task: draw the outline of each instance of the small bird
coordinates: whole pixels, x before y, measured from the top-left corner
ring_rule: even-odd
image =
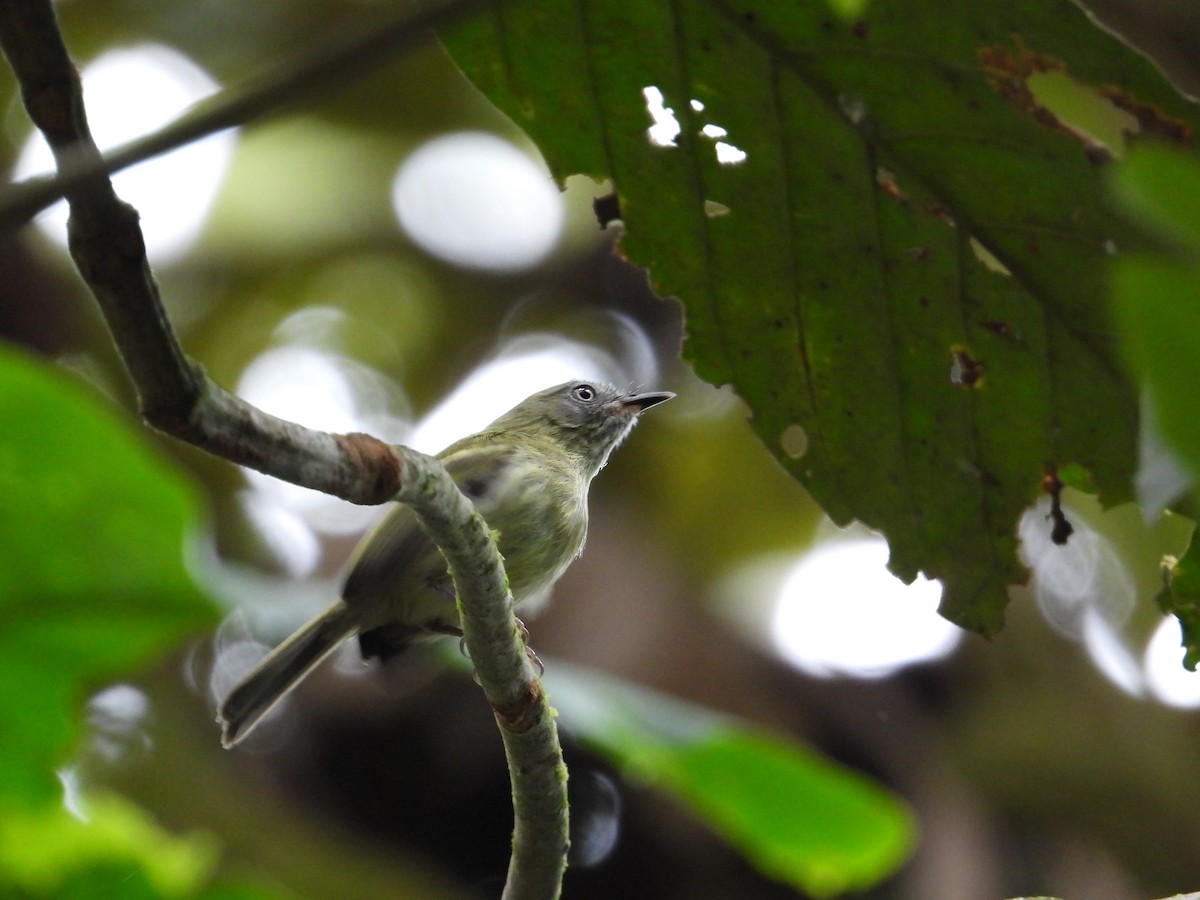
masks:
[[[530,396],[479,432],[458,441],[437,455],[459,488],[469,497],[497,537],[516,608],[537,604],[584,547],[588,520],[587,498],[590,482],[647,409],[675,396],[670,392],[628,393],[607,385],[577,381],[553,387]],[[444,634],[461,634],[453,585],[444,559],[409,507],[397,504],[361,542],[352,557],[340,599],[274,649],[227,696],[219,710],[223,746],[231,747],[243,739],[280,699],[347,638],[357,634],[363,658],[393,656],[414,640]]]

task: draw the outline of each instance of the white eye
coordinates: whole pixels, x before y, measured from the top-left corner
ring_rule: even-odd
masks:
[[[596,397],[596,391],[592,386],[585,384],[577,385],[573,390],[573,396],[577,399],[583,402],[590,402]]]

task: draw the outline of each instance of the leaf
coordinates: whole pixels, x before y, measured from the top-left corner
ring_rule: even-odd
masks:
[[[1181,628],[1181,642],[1185,652],[1183,664],[1190,671],[1195,671],[1200,661],[1200,548],[1194,535],[1185,554],[1164,572],[1167,583],[1155,600],[1165,614],[1177,616]]]
[[[448,46],[476,84],[534,138],[558,178],[577,172],[612,177],[618,192],[625,255],[649,268],[659,292],[680,296],[687,310],[687,355],[704,379],[732,383],[751,406],[758,436],[838,523],[857,518],[888,535],[892,570],[908,582],[920,571],[944,582],[943,614],[967,627],[991,634],[1002,625],[1007,585],[1026,576],[1015,556],[1017,518],[1036,497],[1046,465],[1082,466],[1109,503],[1128,500],[1136,446],[1137,395],[1122,372],[1103,301],[1106,255],[1146,245],[1139,231],[1108,208],[1101,182],[1109,153],[1039,104],[1028,81],[1045,73],[1070,78],[1144,130],[1183,142],[1194,129],[1195,109],[1176,95],[1149,63],[1097,28],[1070,2],[875,3],[855,22],[841,21],[819,0],[711,0],[689,3],[530,0],[501,6],[447,35]],[[649,87],[659,90],[681,129],[673,145],[657,146],[647,138]],[[720,163],[718,139],[745,154],[741,163]]]
[[[1200,304],[1196,303],[1200,293],[1200,160],[1158,147],[1141,148],[1114,176],[1115,193],[1127,207],[1172,244],[1173,251],[1145,252],[1122,257],[1116,264],[1113,284],[1114,306],[1128,363],[1145,383],[1154,407],[1156,425],[1169,446],[1178,452],[1192,473],[1200,472],[1200,419],[1196,416],[1195,385],[1200,383]]]
[[[95,867],[104,867],[130,877],[135,874],[147,880],[141,890],[155,896],[192,895],[208,881],[218,861],[219,847],[213,836],[199,833],[176,837],[166,834],[141,810],[116,795],[104,794],[88,797],[86,822],[72,816],[61,804],[22,813],[12,813],[0,819],[0,891],[8,882],[35,896],[67,893],[60,886],[71,878],[95,882]],[[118,879],[114,898],[132,895]]]
[[[11,349],[0,347],[0,524],[4,561],[0,568],[0,797],[30,804],[56,796],[54,768],[70,747],[85,690],[138,665],[215,619],[214,609],[191,580],[184,558],[185,545],[197,526],[197,498],[177,473],[149,452],[139,437],[77,384]]]
[[[1169,446],[1180,454],[1192,473],[1200,472],[1200,430],[1195,409],[1195,385],[1200,382],[1200,307],[1196,302],[1200,294],[1200,161],[1160,147],[1141,147],[1113,178],[1113,191],[1118,200],[1161,236],[1170,248],[1126,256],[1117,261],[1113,281],[1113,301],[1127,362],[1145,384],[1154,409],[1154,422]],[[1179,618],[1186,669],[1194,671],[1200,660],[1200,547],[1194,534],[1185,555],[1165,572],[1167,583],[1156,599],[1163,611]]]
[[[545,675],[548,691],[562,711],[563,726],[626,773],[676,798],[766,874],[817,897],[873,886],[896,870],[914,846],[915,828],[912,814],[900,800],[863,777],[823,759],[792,742],[712,712],[634,686],[559,662]]]

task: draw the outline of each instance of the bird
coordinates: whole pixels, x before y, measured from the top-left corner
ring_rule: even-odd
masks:
[[[437,456],[461,491],[470,498],[496,537],[517,611],[535,607],[584,548],[588,524],[588,494],[591,482],[646,410],[674,397],[672,392],[633,392],[598,382],[572,381],[535,393],[479,431],[450,445]],[[274,706],[342,642],[356,635],[364,659],[393,657],[412,642],[446,634],[462,634],[452,581],[444,559],[410,507],[397,503],[362,540],[350,558],[339,598],[263,658],[224,699],[217,712],[226,749],[242,741]]]

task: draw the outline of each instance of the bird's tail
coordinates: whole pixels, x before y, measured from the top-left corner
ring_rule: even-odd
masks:
[[[220,706],[217,721],[223,726],[222,743],[227,749],[241,741],[282,698],[295,685],[356,629],[344,603],[340,601],[298,630],[270,653],[233,689]]]

